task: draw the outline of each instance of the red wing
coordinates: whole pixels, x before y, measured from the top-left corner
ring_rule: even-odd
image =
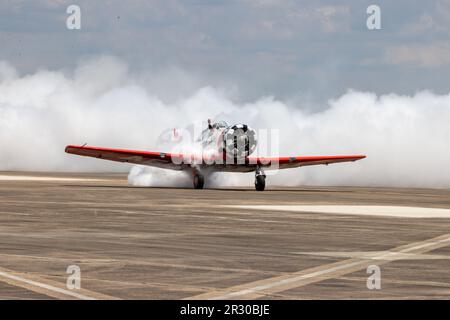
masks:
[[[138,164],[158,167],[163,168],[179,170],[183,169],[181,162],[183,156],[179,154],[175,154],[159,152],[138,151],[134,150],[117,149],[83,146],[76,146],[70,145],[66,147],[65,152],[82,156],[85,156],[114,161],[128,163]]]
[[[280,169],[300,167],[303,166],[307,166],[324,164],[327,165],[332,163],[347,162],[352,162],[363,159],[367,156],[363,155],[340,155],[338,156],[306,156],[290,157],[268,158],[253,158],[249,157],[249,162],[257,163],[263,166],[270,166],[270,164],[274,164],[278,163]],[[266,164],[269,163],[269,165]]]
[[[196,159],[189,155],[158,152],[141,151],[121,149],[115,149],[98,147],[82,146],[76,146],[68,145],[65,150],[67,153],[120,162],[139,164],[169,169],[180,170],[184,169],[192,163],[197,163],[204,166],[212,167],[216,171],[229,171],[246,172],[253,171],[258,165],[272,169],[283,169],[296,167],[343,162],[356,161],[365,158],[365,155],[324,156],[310,156],[290,157],[268,158],[261,158],[249,157],[241,164],[231,164],[226,162],[223,164],[207,164],[201,159]],[[212,160],[207,163],[214,163]]]
[[[224,165],[216,165],[214,168],[215,171],[238,172],[250,172],[255,170],[257,165],[264,167],[267,170],[283,169],[294,168],[303,166],[320,165],[320,164],[327,165],[332,163],[347,162],[353,162],[365,158],[365,155],[345,155],[341,156],[310,156],[288,157],[269,158],[261,157],[248,157],[245,159],[245,163],[239,164],[233,164],[227,163]]]

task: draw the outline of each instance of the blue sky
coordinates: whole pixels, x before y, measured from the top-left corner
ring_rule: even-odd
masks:
[[[450,80],[450,0],[420,1],[316,1],[262,0],[226,1],[222,0],[154,1],[74,1],[54,0],[18,1],[2,0],[0,4],[0,59],[12,64],[22,73],[30,73],[40,69],[61,69],[70,72],[78,62],[95,55],[113,55],[124,61],[133,73],[163,78],[163,83],[172,82],[180,84],[180,91],[207,85],[234,90],[236,99],[246,101],[270,94],[280,99],[310,98],[315,101],[323,101],[340,95],[351,89],[382,93],[410,94],[426,89],[439,93],[448,93]],[[366,8],[371,4],[380,5],[382,30],[369,31],[366,26]],[[81,7],[81,30],[67,30],[65,22],[67,17],[66,8],[73,3]],[[156,90],[165,91],[156,85]]]

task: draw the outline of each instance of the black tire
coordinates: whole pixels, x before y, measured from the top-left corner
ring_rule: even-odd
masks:
[[[204,177],[201,175],[194,175],[193,182],[195,190],[196,189],[203,189],[204,185]]]
[[[258,175],[260,176],[256,176],[255,181],[255,189],[258,191],[264,191],[265,187],[265,176],[263,175]]]

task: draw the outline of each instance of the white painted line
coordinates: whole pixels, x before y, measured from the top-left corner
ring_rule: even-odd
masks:
[[[401,250],[399,251],[402,252],[408,252],[413,251],[418,249],[422,249],[427,247],[437,245],[437,244],[441,245],[441,244],[446,242],[450,242],[450,237],[448,237],[446,238],[437,240],[418,245]]]
[[[250,294],[280,286],[291,283],[306,279],[317,277],[343,269],[354,267],[354,266],[367,264],[367,261],[363,260],[364,261],[359,261],[353,262],[330,268],[306,274],[281,280],[263,285],[257,286],[251,288],[233,292],[220,296],[212,298],[212,300],[220,300],[229,299],[234,297],[239,296]]]
[[[400,260],[444,260],[449,259],[450,261],[450,256],[443,255],[425,254],[409,253],[397,251],[342,251],[308,252],[304,251],[302,252],[292,252],[292,254],[305,255],[332,257],[343,258],[381,260],[393,261]]]
[[[12,175],[0,175],[0,181],[92,181],[96,182],[103,181],[109,181],[104,179],[80,178],[61,177],[41,176],[32,176]]]
[[[51,291],[69,296],[71,296],[78,299],[85,300],[95,300],[97,299],[84,295],[78,293],[46,284],[31,280],[26,279],[18,276],[12,275],[8,273],[0,271],[0,277],[3,277],[12,280],[28,284],[29,285],[42,288]]]
[[[359,205],[233,205],[224,207],[244,209],[278,211],[305,212],[350,215],[377,216],[399,217],[414,218],[450,218],[450,209],[442,208],[409,207],[407,206],[381,206]]]
[[[32,215],[30,213],[26,213],[12,212],[8,212],[0,211],[0,215],[4,214],[11,215],[27,216],[28,216]]]

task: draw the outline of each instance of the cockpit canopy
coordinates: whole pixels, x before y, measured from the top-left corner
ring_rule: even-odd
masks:
[[[218,129],[230,127],[226,121],[222,120],[219,121],[212,124],[212,126],[213,129]],[[201,136],[198,140],[202,140],[205,141],[207,140],[209,136],[213,135],[212,134],[211,130],[207,129],[205,129],[204,131],[203,129]]]

